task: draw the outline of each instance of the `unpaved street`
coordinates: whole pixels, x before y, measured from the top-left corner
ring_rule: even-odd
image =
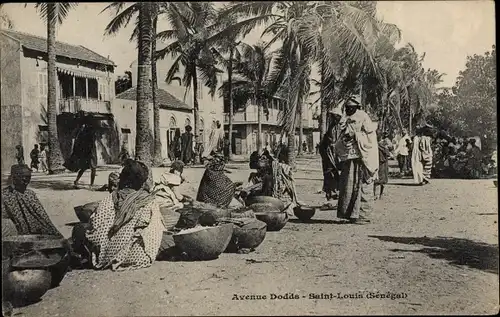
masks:
[[[385,199],[376,201],[371,225],[340,224],[333,211],[323,211],[315,215],[311,223],[302,223],[293,217],[281,232],[268,232],[265,241],[255,252],[248,254],[223,254],[216,260],[205,262],[155,262],[151,268],[129,272],[94,271],[90,270],[69,272],[59,287],[48,291],[39,303],[14,310],[20,316],[112,316],[181,315],[259,315],[368,314],[498,314],[498,225],[497,190],[491,180],[435,180],[428,186],[414,187],[409,179],[390,179]],[[72,226],[77,220],[73,210],[74,206],[103,198],[107,193],[71,189],[74,173],[61,176],[34,176],[31,184],[54,222],[66,236],[70,235]],[[296,177],[300,201],[323,204],[325,196],[316,193],[322,186],[319,158],[300,160]],[[194,194],[203,172],[202,168],[189,168],[184,172],[190,182],[184,186],[187,193]],[[248,164],[241,164],[232,169],[231,179],[244,181],[249,175]],[[352,294],[362,298],[310,299],[311,294]],[[235,300],[233,295],[267,295],[267,300]],[[379,293],[399,293],[396,299],[366,298]],[[99,170],[96,183],[105,184],[110,170]],[[269,299],[272,294],[288,294],[298,295],[298,299]],[[89,182],[86,173],[81,181]],[[154,169],[155,176],[163,169]]]

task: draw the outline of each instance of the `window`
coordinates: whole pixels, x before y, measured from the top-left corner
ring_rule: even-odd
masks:
[[[48,94],[48,86],[47,73],[38,73],[38,84],[39,96],[42,97],[46,97]]]
[[[38,128],[39,126],[38,142],[41,143],[48,143],[48,126],[46,125],[39,125]]]
[[[198,87],[197,94],[197,99],[199,100],[203,99],[202,87]]]
[[[103,83],[99,83],[99,95],[100,93],[99,99],[103,101],[109,101],[109,96],[108,92],[107,85]]]
[[[189,118],[186,118],[185,122],[185,126],[189,126],[187,125],[191,126],[191,122]]]

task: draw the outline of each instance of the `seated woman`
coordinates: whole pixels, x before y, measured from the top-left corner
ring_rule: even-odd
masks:
[[[254,184],[249,186],[242,190],[241,197],[245,199],[246,197],[255,195],[270,196],[274,197],[289,203],[292,202],[297,204],[297,198],[295,188],[295,184],[292,172],[290,166],[284,163],[281,163],[275,160],[269,155],[261,155],[258,162],[259,172],[262,175],[258,178],[253,179]]]
[[[11,168],[11,180],[12,184],[6,188],[2,190],[2,218],[10,219],[14,224],[17,230],[17,234],[22,235],[53,235],[63,238],[63,236],[51,221],[44,208],[33,191],[27,188],[31,179],[31,169],[26,165],[13,165]]]
[[[236,184],[231,181],[225,174],[225,160],[223,155],[217,153],[208,158],[209,162],[207,163],[205,172],[200,183],[196,199],[197,201],[207,203],[222,208],[228,208],[235,196],[236,188]]]
[[[182,161],[176,161],[172,163],[169,173],[167,172],[161,175],[160,182],[155,183],[152,192],[156,197],[159,207],[176,208],[174,209],[182,208],[184,203],[180,202],[184,200],[183,196],[178,190],[178,186],[183,182],[182,175],[184,164]]]
[[[165,228],[154,196],[145,190],[144,186],[150,176],[147,166],[140,162],[129,159],[125,163],[119,179],[118,189],[101,201],[95,213],[90,216],[90,228],[86,235],[85,243],[90,253],[92,265],[95,269],[105,269],[110,268],[114,271],[128,269],[138,269],[150,266],[156,258]]]

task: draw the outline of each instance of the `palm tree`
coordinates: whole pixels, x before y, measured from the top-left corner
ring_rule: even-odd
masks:
[[[234,59],[236,56],[240,57],[241,55],[237,49],[237,46],[242,42],[236,42],[236,38],[232,38],[227,41],[219,48],[212,48],[212,52],[217,59],[217,62],[225,66],[228,75],[227,84],[227,97],[229,110],[228,127],[229,154],[229,160],[231,160],[233,155],[232,150],[232,143],[233,121],[234,114],[233,95],[233,89],[232,85],[233,81],[233,75],[234,67],[238,61]],[[229,54],[228,58],[224,58],[224,48],[229,48]]]
[[[56,54],[56,29],[63,21],[67,16],[70,10],[76,7],[78,3],[63,2],[65,3],[52,3],[36,3],[35,7],[43,20],[47,23],[47,28],[48,80],[47,113],[49,146],[48,163],[49,174],[63,173],[64,169],[63,164],[64,162],[57,134],[57,123],[56,119],[57,107],[56,103],[57,91]]]
[[[245,36],[255,27],[268,20],[268,16],[260,17],[255,17],[233,24],[227,23],[235,17],[228,15],[219,15],[213,4],[206,2],[185,2],[183,10],[179,10],[177,15],[169,15],[171,29],[158,33],[158,40],[174,40],[164,48],[157,51],[158,57],[162,59],[169,55],[175,58],[166,78],[166,82],[170,83],[174,80],[179,80],[186,89],[185,99],[188,91],[192,88],[193,94],[194,122],[194,134],[199,137],[199,112],[198,95],[200,88],[200,83],[208,87],[210,95],[214,95],[218,85],[217,74],[223,72],[216,67],[218,58],[212,49],[222,47],[222,43],[227,43],[228,39],[232,39]],[[183,66],[183,73],[182,80],[177,76]]]
[[[153,116],[154,154],[153,165],[158,165],[162,162],[161,153],[160,122],[160,111],[159,106],[156,101],[157,89],[158,89],[157,78],[156,56],[155,55],[156,49],[158,17],[171,7],[168,6],[175,6],[176,4],[160,2],[150,4],[152,21],[151,48],[152,59],[151,66],[151,100],[153,107]],[[140,3],[133,3],[124,9],[125,3],[121,2],[114,2],[106,7],[101,13],[107,10],[112,10],[115,12],[115,16],[106,27],[105,31],[105,35],[116,35],[121,29],[129,24],[133,17],[136,17],[136,25],[130,38],[130,41],[138,41],[139,29],[139,23],[138,14],[140,10]]]
[[[275,64],[275,89],[279,88],[287,79],[289,87],[287,116],[288,123],[283,125],[288,134],[289,152],[292,156],[289,160],[293,166],[295,144],[294,139],[297,115],[297,111],[301,106],[296,103],[304,101],[304,97],[296,94],[306,94],[303,83],[307,81],[308,65],[320,56],[324,64],[324,77],[331,77],[335,75],[352,64],[364,65],[369,64],[374,65],[371,43],[376,39],[377,22],[371,14],[347,2],[336,1],[304,2],[284,1],[286,2],[264,2],[238,3],[229,7],[224,14],[235,16],[267,16],[275,20],[263,33],[270,34],[274,36],[269,45],[281,40],[282,46],[278,60]]]
[[[150,133],[149,114],[149,93],[151,90],[150,84],[151,66],[152,57],[151,53],[152,29],[153,12],[151,3],[145,2],[139,3],[139,20],[138,49],[138,71],[137,94],[136,125],[136,150],[135,148],[136,157],[147,164],[151,165]]]
[[[259,43],[255,45],[251,45],[240,43],[241,54],[238,50],[239,59],[235,66],[235,76],[224,83],[219,90],[219,93],[227,99],[237,97],[238,103],[231,106],[243,107],[251,100],[257,107],[258,136],[257,139],[257,149],[259,153],[263,150],[262,143],[262,116],[263,112],[268,112],[267,106],[267,102],[272,100],[272,95],[269,94],[270,88],[269,72],[272,59],[272,55],[267,51],[265,43]]]

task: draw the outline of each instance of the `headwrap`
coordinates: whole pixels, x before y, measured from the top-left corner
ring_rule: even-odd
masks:
[[[144,163],[130,159],[128,159],[120,175],[119,186],[117,191],[113,192],[113,200],[116,214],[114,222],[109,232],[109,236],[113,236],[121,227],[129,222],[134,217],[136,212],[150,203],[154,200],[154,196],[142,188],[148,178],[149,174],[147,166]]]
[[[360,108],[361,106],[361,101],[359,97],[357,96],[352,96],[354,97],[350,97],[345,101],[344,105],[347,106],[356,106]]]
[[[180,161],[181,160],[176,160],[171,164],[170,171],[177,171],[181,173],[183,172],[184,166],[184,162]]]
[[[219,153],[217,153],[212,156],[207,164],[206,168],[213,171],[223,171],[225,168],[225,161],[224,156]]]
[[[27,176],[31,176],[32,174],[32,172],[28,165],[24,164],[16,164],[11,166],[11,174],[12,178],[17,177],[17,178]]]

